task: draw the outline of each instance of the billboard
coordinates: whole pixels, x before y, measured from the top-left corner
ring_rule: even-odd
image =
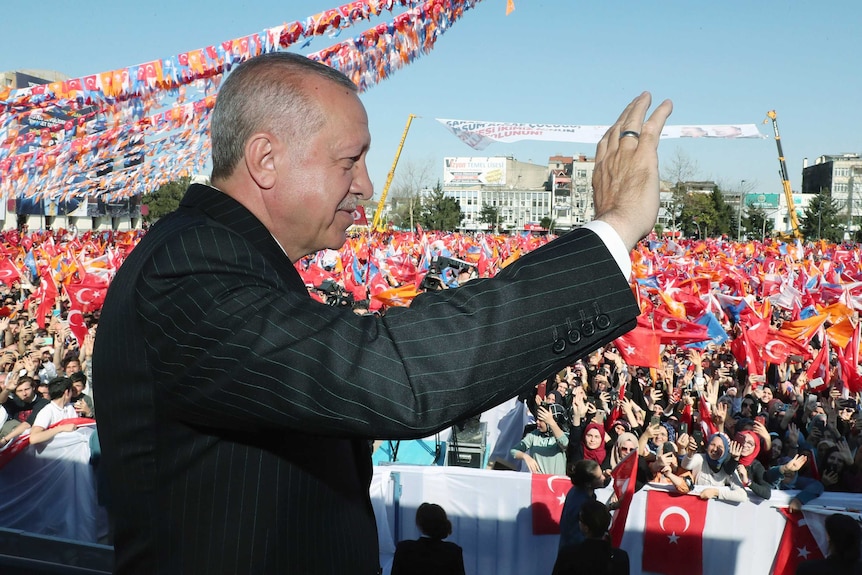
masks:
[[[445,157],[444,162],[444,175],[443,182],[445,186],[469,186],[484,185],[501,186],[506,183],[506,172],[507,158],[503,157]]]

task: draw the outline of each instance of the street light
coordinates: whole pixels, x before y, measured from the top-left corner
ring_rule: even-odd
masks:
[[[702,237],[701,230],[699,226],[699,224],[696,218],[693,218],[692,221],[696,226],[698,231],[698,239],[703,239]]]
[[[747,191],[745,185],[746,180],[742,179],[740,185],[740,197],[738,209],[738,218],[737,225],[738,233],[737,242],[741,241],[741,219],[742,211],[744,207],[745,203],[745,199],[747,195]]]

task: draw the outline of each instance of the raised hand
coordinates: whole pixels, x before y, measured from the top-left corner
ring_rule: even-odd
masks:
[[[631,249],[653,229],[658,214],[659,202],[659,181],[657,148],[660,134],[667,118],[672,111],[672,103],[667,99],[657,107],[648,120],[643,121],[651,102],[651,94],[644,92],[630,103],[602,138],[597,147],[593,177],[594,201],[596,219],[608,223],[617,231],[627,249]]]

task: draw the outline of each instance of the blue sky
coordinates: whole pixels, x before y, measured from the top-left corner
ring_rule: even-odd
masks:
[[[593,2],[574,0],[515,0],[516,11],[505,17],[505,0],[483,0],[441,37],[436,48],[362,95],[369,113],[373,142],[368,164],[378,193],[382,188],[409,113],[416,114],[399,164],[431,165],[433,178],[442,178],[443,156],[513,155],[518,160],[544,164],[550,155],[594,154],[593,145],[535,142],[493,145],[478,153],[452,136],[434,118],[592,125],[611,123],[630,99],[646,88],[657,102],[670,97],[676,105],[671,124],[761,123],[769,109],[776,109],[793,189],[800,190],[802,159],[837,153],[862,152],[862,76],[859,72],[859,27],[862,22],[862,1],[836,0],[827,4],[812,1],[774,0],[707,2],[691,0],[624,0]],[[126,2],[122,0],[44,0],[40,2],[19,2],[5,9],[0,69],[48,68],[79,76],[132,65],[242,36],[339,6],[347,0],[208,0]],[[758,193],[781,193],[777,154],[770,124],[759,125],[766,140],[663,140],[659,149],[663,167],[679,150],[697,163],[699,179],[713,179],[732,189],[743,180]],[[317,37],[304,52],[322,49],[340,39]],[[370,26],[362,23],[341,33],[355,35]]]

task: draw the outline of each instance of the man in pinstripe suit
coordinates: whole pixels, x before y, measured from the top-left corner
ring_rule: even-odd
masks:
[[[213,186],[191,185],[178,210],[155,225],[123,265],[109,289],[94,352],[94,378],[100,380],[100,435],[112,500],[117,574],[262,573],[375,574],[379,569],[376,526],[368,495],[371,470],[368,441],[374,438],[419,438],[500,403],[634,326],[638,309],[627,283],[629,249],[652,228],[658,210],[657,141],[672,104],[665,102],[644,122],[650,99],[646,92],[631,103],[598,146],[595,178],[597,221],[521,258],[493,279],[473,280],[462,288],[418,296],[410,308],[392,309],[381,319],[313,302],[292,263],[305,254],[342,245],[357,201],[373,196],[365,161],[370,142],[367,116],[352,84],[340,74],[294,54],[263,55],[239,66],[224,81],[212,119]]]

